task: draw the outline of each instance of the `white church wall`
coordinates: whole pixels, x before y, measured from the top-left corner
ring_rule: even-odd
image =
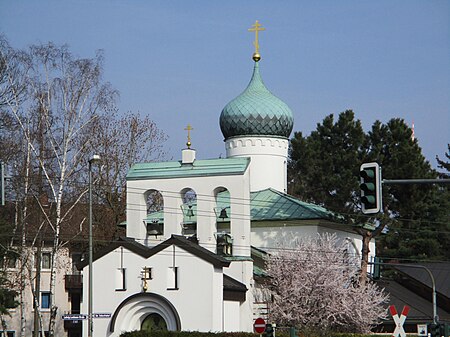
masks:
[[[362,245],[362,238],[359,234],[346,230],[333,229],[323,226],[311,225],[291,226],[293,225],[283,226],[270,226],[267,223],[267,226],[252,226],[251,243],[254,247],[269,251],[274,250],[276,251],[281,245],[288,246],[292,239],[328,233],[332,234],[336,234],[337,238],[343,242],[348,244],[348,251],[361,259]],[[369,247],[369,260],[375,256],[375,240],[371,240]]]
[[[93,288],[94,300],[94,313],[113,313],[120,304],[131,295],[143,292],[142,287],[144,283],[141,279],[143,267],[151,267],[152,279],[147,281],[148,288],[147,293],[159,294],[168,300],[176,309],[181,320],[181,330],[218,331],[222,330],[223,309],[222,305],[223,295],[223,281],[222,270],[176,246],[171,246],[146,259],[125,248],[118,248],[94,262],[94,284]],[[109,332],[110,319],[95,319],[94,324],[94,332],[99,335],[106,336],[119,336],[121,331],[139,329],[142,321],[150,312],[146,311],[145,305],[137,302],[121,310],[116,321],[116,328],[113,334]],[[118,291],[113,271],[119,268],[126,268],[126,291]],[[178,289],[172,289],[174,284],[169,271],[174,266],[178,268]],[[82,312],[87,312],[88,298],[88,290],[83,295]],[[83,278],[84,284],[88,285],[88,267],[84,267]],[[121,311],[133,310],[134,314],[127,316]],[[87,322],[84,326],[84,333],[87,334]],[[105,269],[111,272],[105,273]]]
[[[235,246],[234,254],[241,256],[250,256],[250,218],[241,215],[250,213],[250,202],[242,202],[250,199],[248,170],[244,175],[232,175],[182,178],[172,179],[162,179],[131,181],[127,181],[127,202],[130,208],[127,212],[127,236],[134,238],[150,246],[155,245],[167,239],[173,234],[181,234],[183,217],[181,206],[182,202],[180,192],[187,188],[194,190],[197,195],[197,236],[200,245],[212,251],[216,250],[216,241],[214,235],[216,228],[215,191],[217,187],[222,187],[230,191],[230,200],[236,200],[230,204],[231,232]],[[144,221],[147,215],[145,196],[147,190],[159,190],[164,197],[164,235],[156,237],[147,237],[146,228]]]
[[[246,285],[247,286],[246,301],[240,304],[239,308],[240,324],[240,331],[252,331],[252,322],[251,318],[253,314],[253,302],[254,302],[252,289],[254,284],[253,273],[253,263],[250,259],[246,261],[232,261],[229,267],[223,271],[225,274]]]
[[[251,230],[251,243],[254,247],[269,251],[278,249],[279,245],[284,245],[292,241],[292,238],[309,236],[313,236],[317,235],[318,231],[318,225],[308,225],[294,226],[290,225],[278,226],[272,226],[268,223],[267,225],[263,226],[253,226]]]
[[[236,323],[240,323],[240,313],[239,302],[235,301],[224,301],[224,317],[223,321],[224,327],[224,331],[234,331],[236,324]]]
[[[272,188],[285,193],[287,189],[287,170],[288,140],[280,138],[268,137],[236,137],[227,140],[225,145],[227,158],[238,157],[250,157],[250,191],[258,191],[268,188]]]

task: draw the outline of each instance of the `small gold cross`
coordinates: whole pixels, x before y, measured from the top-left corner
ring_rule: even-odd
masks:
[[[257,58],[259,62],[260,57],[259,52],[259,37],[258,32],[261,31],[265,30],[258,21],[257,19],[255,22],[256,23],[251,26],[253,27],[247,30],[250,31],[255,32],[255,39],[254,44],[255,48],[255,52],[253,56],[254,59]]]
[[[188,140],[186,144],[188,148],[189,149],[190,149],[191,143],[190,131],[194,130],[193,129],[191,125],[189,123],[186,128],[183,130],[187,130],[188,131],[187,140]]]

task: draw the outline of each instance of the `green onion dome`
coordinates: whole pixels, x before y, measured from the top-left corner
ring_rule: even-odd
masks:
[[[272,94],[265,86],[260,75],[258,62],[255,62],[253,74],[250,82],[246,89],[237,97],[228,103],[224,108],[220,116],[220,128],[225,139],[238,136],[270,136],[288,138],[293,128],[293,114],[289,107],[281,100]]]

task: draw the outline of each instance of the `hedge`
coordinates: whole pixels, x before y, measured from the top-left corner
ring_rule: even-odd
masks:
[[[216,333],[210,332],[181,331],[160,331],[156,332],[144,331],[134,331],[130,332],[126,332],[120,335],[120,337],[259,337],[259,334],[243,332],[220,332]],[[370,334],[370,335],[359,334],[349,333],[335,333],[327,335],[327,337],[378,337],[391,336],[391,334],[381,335],[380,334],[374,335]],[[289,337],[289,333],[287,329],[278,329],[276,332],[276,337]],[[307,336],[297,332],[297,337],[316,337],[318,336],[309,335]],[[415,335],[408,335],[411,336],[417,336]]]

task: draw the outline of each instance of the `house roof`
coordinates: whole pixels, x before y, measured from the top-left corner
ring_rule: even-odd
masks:
[[[230,262],[218,255],[194,243],[182,236],[176,235],[172,235],[169,239],[151,248],[143,245],[130,238],[122,237],[112,243],[104,249],[94,254],[93,257],[94,261],[106,255],[119,247],[123,247],[145,258],[152,256],[172,245],[175,245],[200,258],[219,268],[228,267]],[[82,269],[88,265],[88,260],[84,259],[77,266],[80,271]]]
[[[398,312],[400,312],[405,304],[410,307],[407,319],[408,322],[421,322],[432,321],[433,311],[431,299],[426,299],[420,296],[415,292],[410,290],[399,283],[393,280],[382,279],[376,281],[377,285],[384,289],[390,295],[389,300],[389,305],[395,305]],[[438,314],[441,321],[450,321],[450,313],[439,307],[438,308]],[[391,317],[385,321],[392,321]]]
[[[436,289],[437,292],[449,298],[450,298],[450,262],[421,262],[420,265],[429,269],[434,277]],[[411,278],[412,278],[423,284],[424,284],[430,288],[432,288],[432,282],[430,277],[428,273],[422,268],[414,268],[399,266],[395,266],[394,268]]]
[[[242,283],[234,279],[229,276],[224,274],[223,279],[223,284],[224,290],[228,290],[241,292],[245,292],[248,290],[246,286]]]
[[[223,292],[224,300],[244,302],[246,299],[246,293],[248,289],[247,288],[244,284],[234,279],[227,275],[223,274]]]
[[[132,166],[128,172],[126,179],[128,181],[132,180],[153,179],[162,179],[181,178],[205,176],[241,175],[246,171],[250,162],[250,158],[223,158],[218,159],[196,160],[191,164],[184,164],[180,161],[149,163],[139,163]]]

